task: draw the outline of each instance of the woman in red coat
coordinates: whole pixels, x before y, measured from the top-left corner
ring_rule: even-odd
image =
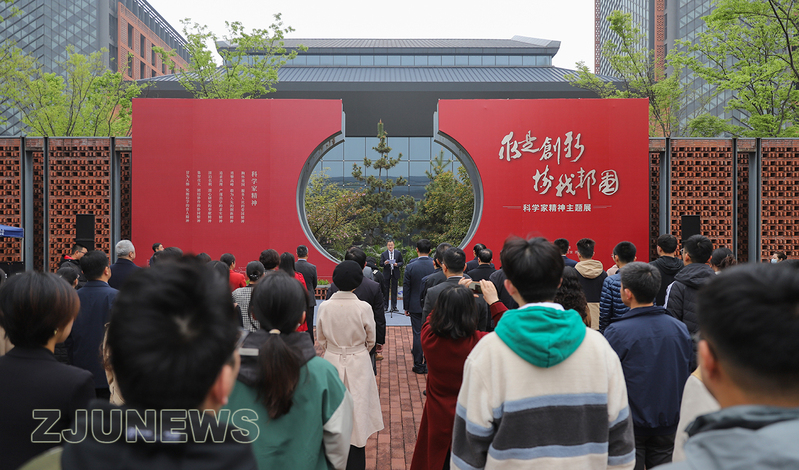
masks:
[[[479,313],[472,291],[461,285],[449,288],[441,292],[434,307],[421,331],[422,348],[427,361],[428,373],[426,388],[426,400],[410,470],[439,470],[449,468],[450,451],[457,398],[463,376],[463,366],[468,355],[480,339],[488,333],[476,330],[479,317]],[[481,281],[486,301],[490,304],[498,301],[493,284],[489,281]],[[498,321],[505,309],[498,310],[492,307],[493,320]]]

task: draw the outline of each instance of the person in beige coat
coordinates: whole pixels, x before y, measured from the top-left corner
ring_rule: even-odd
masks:
[[[369,352],[375,343],[375,323],[372,309],[369,304],[358,299],[353,292],[361,283],[363,276],[361,268],[353,261],[344,261],[335,268],[333,275],[333,281],[340,290],[319,306],[317,316],[317,331],[318,345],[325,350],[325,358],[337,368],[341,379],[353,398],[354,410],[352,437],[347,469],[365,469],[365,445],[370,435],[384,428],[377,386],[370,359]]]

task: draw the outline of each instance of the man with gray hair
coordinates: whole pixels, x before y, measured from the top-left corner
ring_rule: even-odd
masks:
[[[115,289],[120,289],[126,280],[132,273],[140,268],[134,264],[133,260],[135,259],[136,255],[134,246],[130,240],[121,240],[116,245],[115,249],[117,257],[117,261],[110,266],[112,275],[108,282],[109,286]]]

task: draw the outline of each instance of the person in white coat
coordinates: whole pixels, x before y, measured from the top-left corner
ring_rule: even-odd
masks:
[[[347,469],[365,469],[365,445],[370,435],[384,428],[376,380],[372,369],[369,352],[375,343],[375,323],[371,305],[360,300],[353,292],[361,283],[363,276],[361,269],[355,261],[344,261],[336,267],[333,273],[333,282],[340,289],[318,307],[317,332],[318,343],[325,351],[325,358],[337,368],[341,379],[353,398],[354,406],[353,429]]]

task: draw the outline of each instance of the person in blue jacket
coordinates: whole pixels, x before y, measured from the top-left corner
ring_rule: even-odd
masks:
[[[691,371],[690,363],[693,352],[692,341],[685,324],[670,316],[664,308],[652,305],[660,286],[660,273],[657,268],[646,263],[634,262],[625,266],[621,273],[621,295],[623,303],[631,309],[610,324],[605,331],[605,338],[619,356],[624,374],[633,421],[636,447],[636,469],[652,468],[661,464],[671,462],[675,435],[680,415],[680,406],[685,383]]]

